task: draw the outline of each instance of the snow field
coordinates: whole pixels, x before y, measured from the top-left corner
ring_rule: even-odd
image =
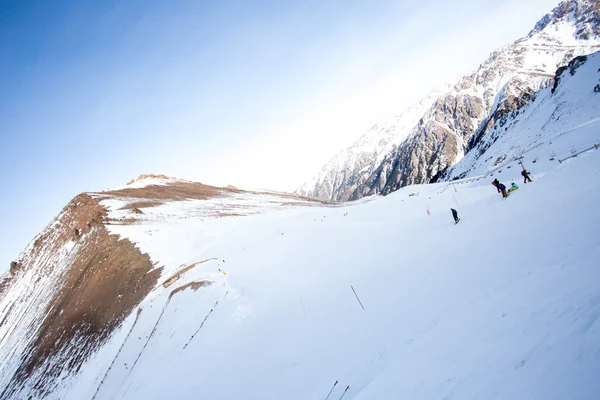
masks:
[[[194,267],[168,288],[159,287],[141,305],[143,312],[98,393],[97,399],[209,398],[214,399],[324,399],[334,382],[340,380],[331,397],[335,399],[350,385],[344,399],[482,399],[594,399],[600,388],[595,372],[600,368],[600,292],[598,288],[600,245],[597,175],[600,169],[600,152],[589,152],[560,164],[539,164],[554,168],[534,174],[534,180],[504,201],[486,179],[457,186],[458,192],[446,184],[407,187],[384,198],[368,199],[343,207],[290,207],[242,217],[216,218],[171,215],[139,225],[114,226],[115,231],[136,241],[140,248],[165,267],[164,279],[180,267],[213,257],[217,258]],[[134,314],[83,372],[95,376],[96,384],[108,368],[132,323]],[[166,304],[171,291],[188,283],[206,279],[214,282],[211,286],[179,291]],[[70,398],[90,397],[96,386],[77,386],[67,391]],[[458,208],[461,223],[453,225],[450,207]],[[354,287],[366,309],[362,310],[349,285]],[[512,169],[514,180],[520,179],[519,169]]]

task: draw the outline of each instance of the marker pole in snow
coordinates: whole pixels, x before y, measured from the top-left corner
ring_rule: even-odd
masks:
[[[428,215],[431,215],[430,212],[431,211],[427,208],[429,207],[426,207],[426,211]]]
[[[460,207],[454,195],[452,195],[453,198],[458,208],[459,207]]]
[[[335,387],[338,383],[337,379],[336,381],[331,389],[329,393],[325,399],[326,400],[328,400]]]
[[[348,385],[344,392],[340,397],[338,400],[341,400],[349,389],[350,385],[349,387]]]
[[[300,302],[300,303],[305,316],[307,316],[307,313],[304,305],[301,299]]]
[[[355,290],[352,285],[350,285],[357,299],[363,310],[364,310],[364,305],[363,307],[362,303],[359,298]]]

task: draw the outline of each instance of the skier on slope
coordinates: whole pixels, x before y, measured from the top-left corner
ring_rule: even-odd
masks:
[[[497,180],[499,179],[495,179],[492,183],[497,189],[498,193],[500,193],[500,187],[499,189],[500,182]]]
[[[501,183],[499,183],[498,188],[499,190],[502,194],[503,198],[509,197],[508,196],[505,185],[504,185]]]
[[[532,182],[532,181],[529,175],[530,175],[530,172],[529,172],[524,168],[521,173],[521,174],[524,178],[524,183]]]
[[[519,189],[519,186],[514,182],[512,182],[511,186],[508,190],[509,195],[510,193]]]
[[[451,209],[451,210],[453,217],[455,221],[455,223],[457,223],[461,220],[458,218],[458,214],[456,210],[452,208]]]

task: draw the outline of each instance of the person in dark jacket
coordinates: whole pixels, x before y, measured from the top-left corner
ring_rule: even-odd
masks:
[[[530,173],[525,169],[523,169],[521,173],[521,174],[524,178],[524,183],[532,182],[531,178],[529,177]]]
[[[500,187],[499,189],[500,181],[499,183],[498,179],[495,179],[492,183],[497,189],[498,193],[500,193]]]
[[[504,185],[501,183],[499,183],[498,188],[504,198],[508,197],[508,196],[505,185]]]
[[[451,210],[453,217],[455,221],[455,223],[457,223],[461,220],[458,218],[458,214],[456,210],[452,208],[451,209]]]

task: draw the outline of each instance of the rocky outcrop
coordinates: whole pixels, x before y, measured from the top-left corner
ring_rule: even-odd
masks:
[[[82,364],[110,335],[113,331],[156,284],[161,270],[154,267],[147,254],[143,254],[130,242],[108,232],[102,220],[107,211],[99,204],[100,200],[87,194],[81,194],[71,201],[60,214],[29,246],[11,272],[13,276],[4,288],[0,304],[0,344],[13,347],[21,357],[18,363],[1,362],[7,368],[11,368],[10,373],[3,368],[3,382],[0,398],[20,398],[22,390],[43,397],[59,384],[58,377],[65,373],[77,371]],[[22,334],[15,337],[15,331]]]
[[[374,194],[388,194],[406,185],[424,182],[437,173],[453,163],[456,159],[462,156],[466,141],[473,134],[484,111],[483,99],[473,96],[461,96],[451,92],[437,100],[431,108],[426,116],[420,120],[412,135],[384,160],[371,176],[371,184],[358,189],[349,199],[352,200]]]
[[[146,179],[152,179],[173,180],[177,180],[177,178],[169,177],[165,175],[159,174],[141,174],[135,179],[130,180],[126,185],[130,185],[136,182]]]
[[[552,93],[554,93],[558,87],[560,80],[562,76],[565,71],[569,70],[570,75],[573,76],[578,68],[582,65],[587,61],[587,56],[578,56],[569,62],[569,64],[561,67],[557,69],[554,79],[554,84],[552,89]]]
[[[550,13],[545,15],[535,26],[528,36],[521,40],[526,40],[531,38],[537,34],[543,33],[545,29],[555,21],[569,19],[574,23],[577,28],[574,33],[574,38],[578,40],[588,40],[594,37],[600,36],[600,2],[596,0],[572,0],[562,2]]]

